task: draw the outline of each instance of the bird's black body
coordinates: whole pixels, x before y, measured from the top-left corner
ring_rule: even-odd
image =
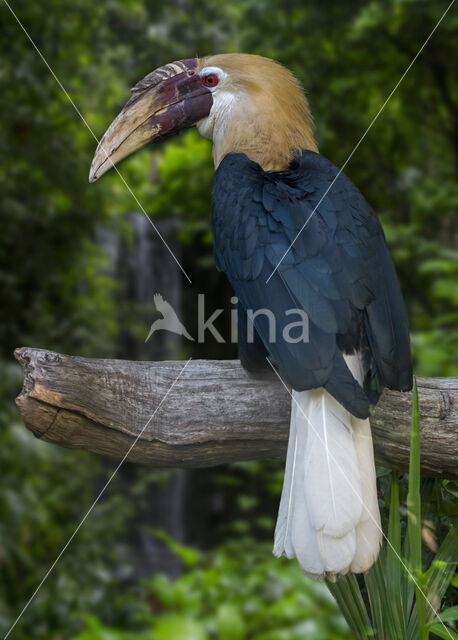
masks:
[[[213,228],[216,262],[219,269],[225,272],[240,302],[242,318],[245,310],[269,309],[275,314],[277,326],[275,341],[270,341],[268,319],[262,314],[255,319],[256,336],[254,344],[247,344],[242,321],[239,339],[241,360],[248,368],[257,367],[269,355],[286,381],[298,391],[322,386],[355,416],[365,418],[385,387],[406,391],[412,386],[412,370],[407,319],[398,281],[378,218],[358,190],[344,174],[340,174],[284,258],[284,254],[338,173],[338,169],[324,157],[312,151],[303,151],[287,171],[267,172],[243,154],[229,154],[221,162],[215,174],[213,193]],[[283,337],[283,328],[295,320],[284,312],[296,308],[303,309],[309,317],[309,341],[289,344]],[[364,390],[356,381],[345,363],[342,353],[350,354],[357,351],[362,355],[365,375]],[[283,257],[283,261],[267,283],[269,276]]]

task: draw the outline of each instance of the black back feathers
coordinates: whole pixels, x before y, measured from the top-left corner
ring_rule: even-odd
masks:
[[[256,331],[283,378],[297,391],[323,386],[356,417],[367,417],[371,404],[375,404],[383,387],[402,390],[411,389],[412,371],[407,320],[399,285],[378,219],[359,191],[342,172],[323,199],[324,194],[338,173],[338,169],[324,157],[311,151],[303,151],[288,171],[266,172],[243,154],[228,154],[216,170],[213,191],[213,230],[217,267],[226,273],[243,308],[250,311],[270,310],[276,318],[276,335],[272,342],[268,318],[260,312],[254,320]],[[309,341],[290,342],[286,337],[292,318],[287,311],[293,309],[302,309],[308,316]],[[355,381],[341,354],[359,352],[363,362],[365,378],[364,389]],[[305,228],[297,235],[307,220]]]

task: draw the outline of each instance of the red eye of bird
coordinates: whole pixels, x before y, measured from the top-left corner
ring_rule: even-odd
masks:
[[[218,75],[215,73],[210,73],[205,75],[202,79],[204,85],[210,87],[214,87],[218,85],[219,81]]]

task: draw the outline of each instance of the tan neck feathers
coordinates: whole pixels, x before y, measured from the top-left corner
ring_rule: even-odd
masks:
[[[306,97],[299,83],[291,72],[276,62],[262,57],[242,54],[226,54],[205,59],[205,65],[219,66],[227,72],[231,83],[227,90],[226,105],[221,97],[220,117],[220,122],[215,122],[213,133],[213,153],[216,167],[227,153],[244,153],[251,159],[270,171],[287,169],[297,152],[306,149],[318,151],[314,136],[314,125]]]

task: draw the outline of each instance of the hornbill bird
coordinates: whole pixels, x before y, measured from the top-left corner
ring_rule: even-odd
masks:
[[[297,558],[304,572],[317,579],[335,579],[340,574],[366,572],[378,557],[381,537],[373,448],[368,416],[384,388],[411,390],[412,370],[407,319],[400,288],[378,218],[353,183],[328,160],[318,153],[312,118],[304,91],[292,73],[275,61],[255,55],[223,54],[174,62],[154,70],[133,87],[132,96],[106,132],[95,153],[90,172],[90,181],[95,181],[118,161],[150,141],[161,139],[185,127],[196,125],[200,133],[213,141],[215,173],[212,197],[212,223],[216,266],[226,274],[238,298],[242,316],[251,310],[255,329],[255,341],[249,341],[242,321],[239,336],[239,356],[245,368],[255,370],[269,358],[282,380],[292,388],[291,423],[284,482],[275,534],[274,554]],[[304,310],[309,320],[309,341],[286,340],[284,332],[290,308]],[[269,338],[270,325],[261,308],[273,311],[279,328],[274,341]]]

